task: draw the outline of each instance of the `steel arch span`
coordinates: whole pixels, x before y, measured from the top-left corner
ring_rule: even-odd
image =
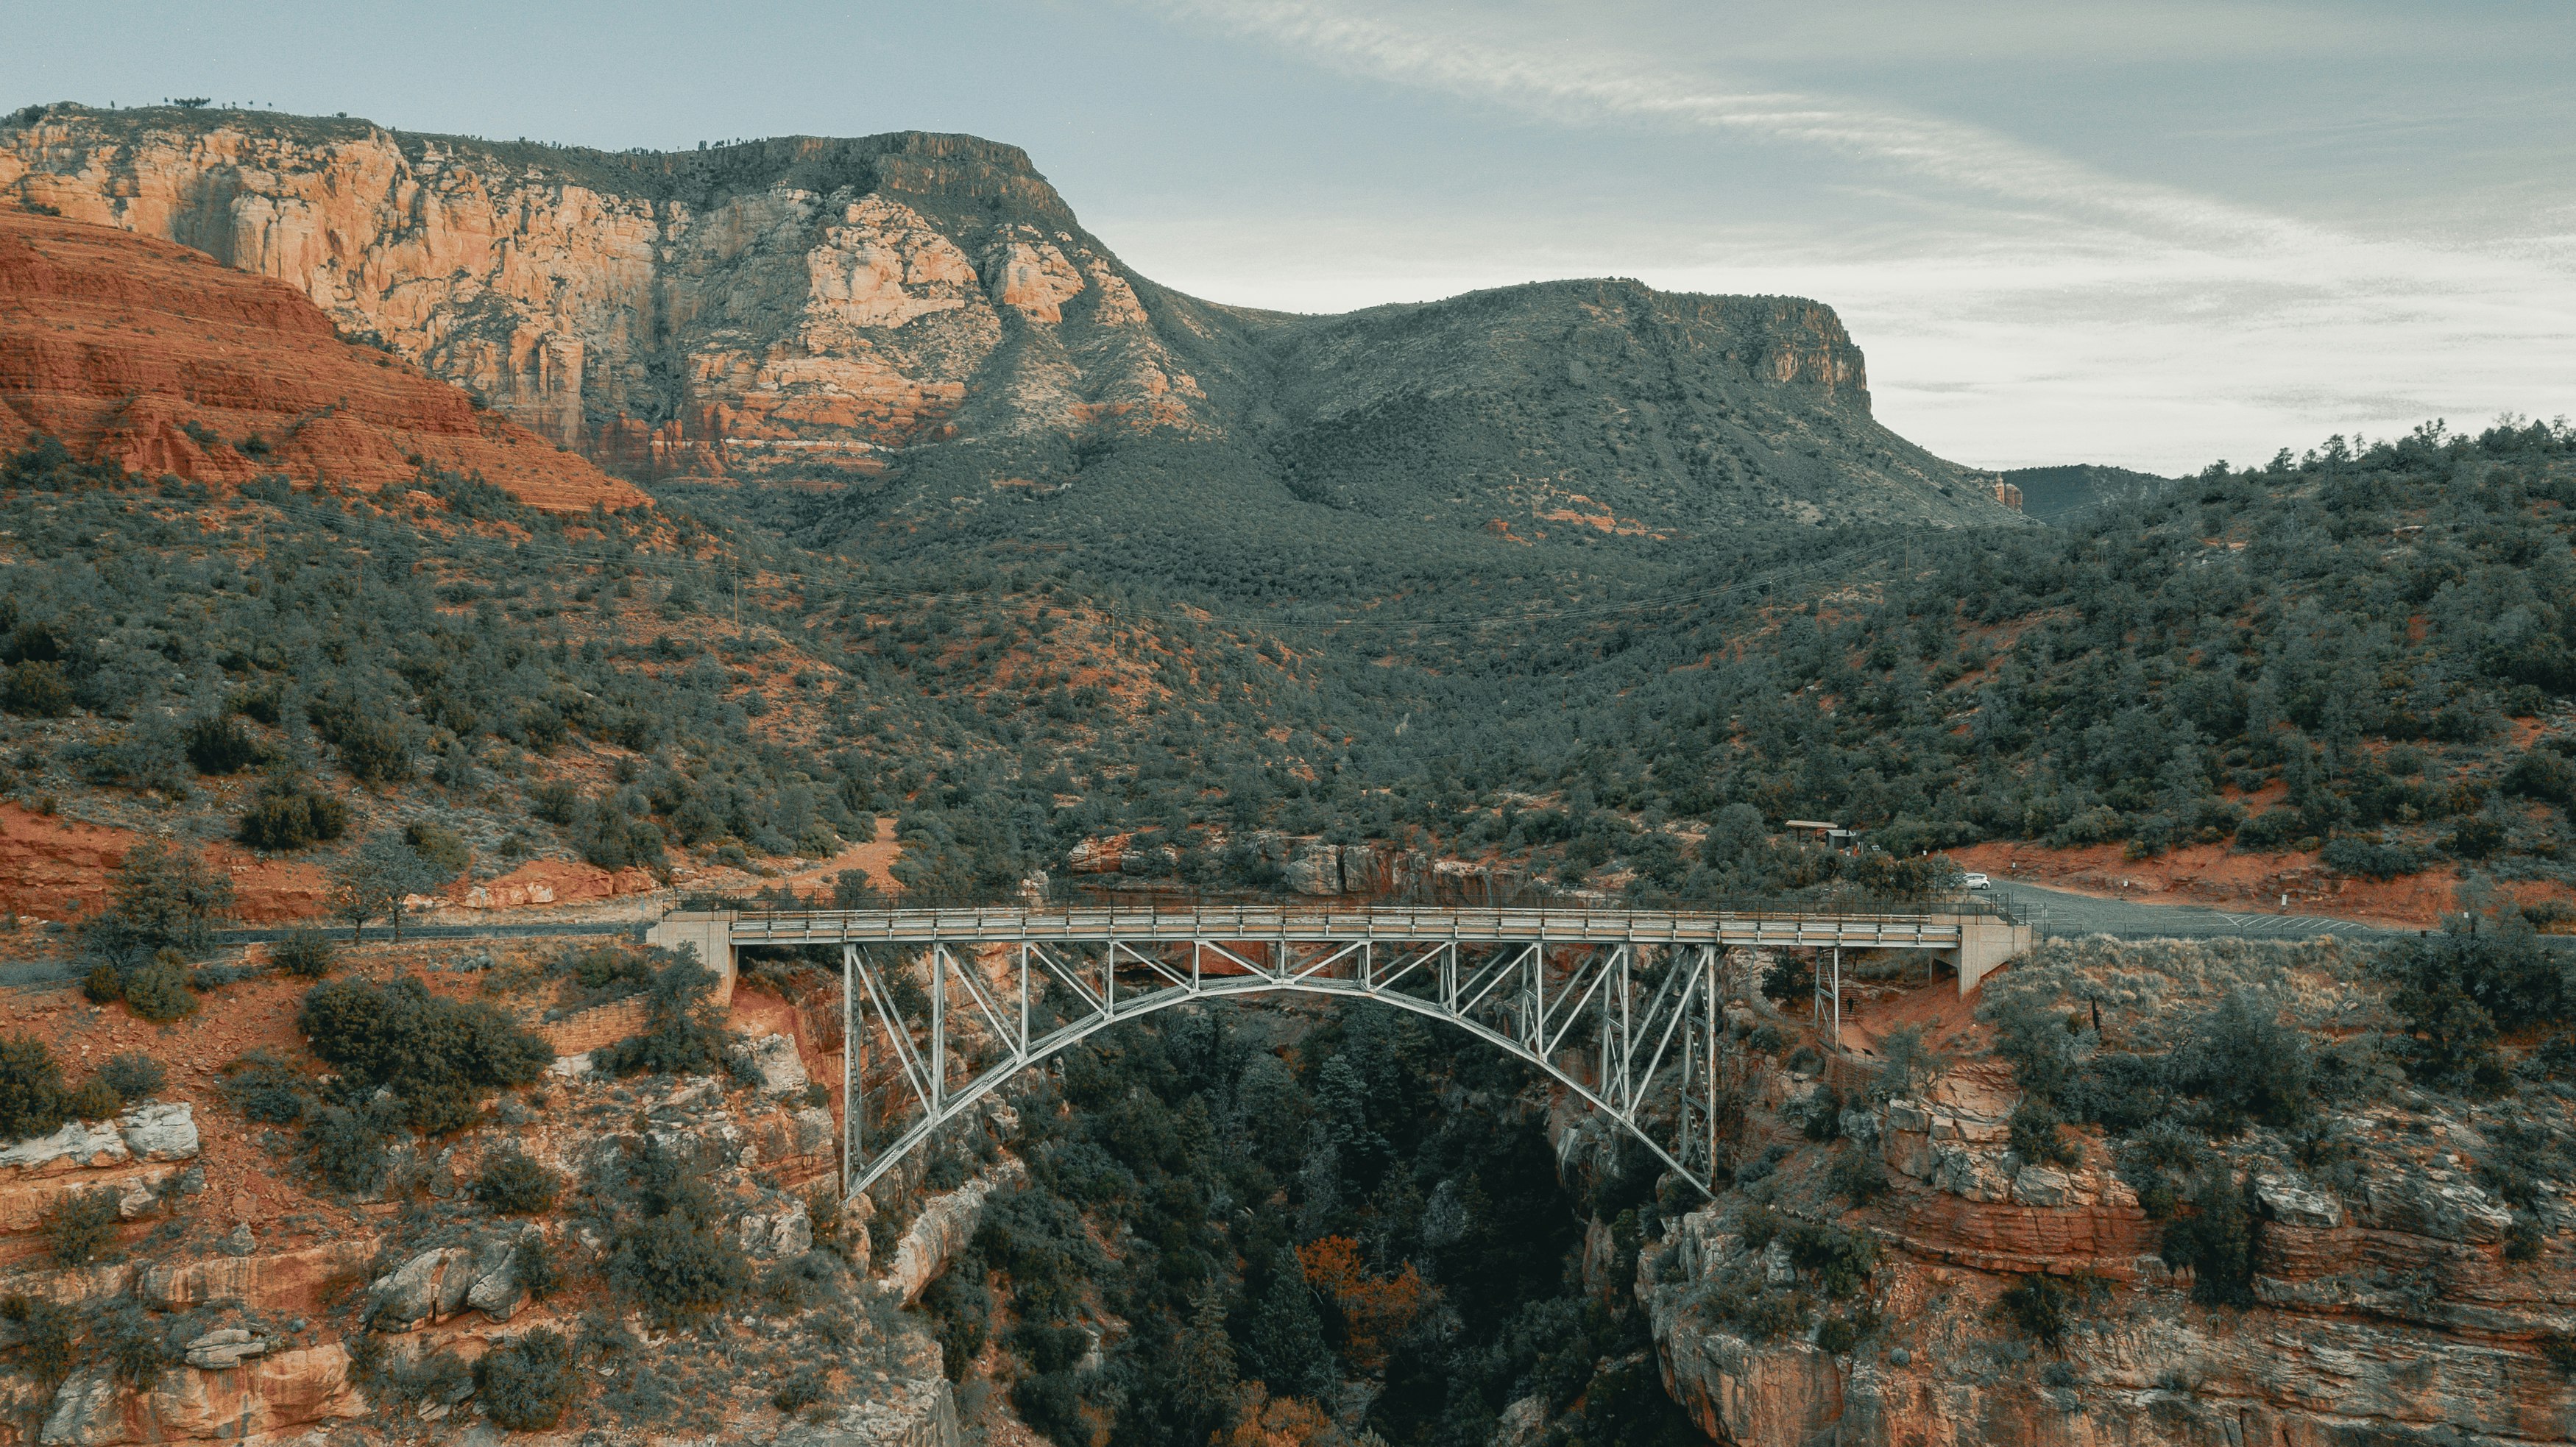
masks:
[[[1368,1000],[1452,1025],[1539,1069],[1625,1131],[1701,1192],[1712,1194],[1718,1120],[1713,1108],[1723,1024],[1722,946],[1714,939],[1549,938],[1176,938],[1168,929],[1082,938],[930,938],[843,944],[845,1026],[843,1188],[846,1197],[866,1189],[926,1140],[1017,1075],[1110,1026],[1188,1003],[1284,993]],[[888,1058],[890,1132],[871,1142],[867,1057],[882,1049]]]

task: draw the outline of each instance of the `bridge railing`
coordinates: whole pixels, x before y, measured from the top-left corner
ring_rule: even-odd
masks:
[[[989,907],[911,910],[776,910],[739,912],[731,930],[738,944],[781,938],[800,942],[1118,934],[1257,939],[1280,935],[1354,937],[1479,937],[1707,941],[1750,934],[1792,940],[1811,936],[1956,936],[1962,917],[2002,916],[2003,910],[1938,907],[1907,911],[1651,911],[1568,909],[1470,909],[1391,906],[1356,907],[1317,905],[1170,909]]]

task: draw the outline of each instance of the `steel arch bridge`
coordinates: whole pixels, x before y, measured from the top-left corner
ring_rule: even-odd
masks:
[[[735,947],[748,944],[839,945],[844,970],[844,1195],[860,1192],[1010,1078],[1112,1025],[1190,1002],[1276,994],[1364,999],[1447,1023],[1541,1070],[1704,1192],[1712,1193],[1717,1121],[1711,1107],[1723,1036],[1724,956],[1728,947],[1930,950],[1956,959],[1963,993],[1988,969],[2031,943],[2029,929],[1993,912],[1853,915],[1400,908],[1242,907],[1171,911],[982,909],[672,916],[654,933],[714,948],[729,983]],[[878,1049],[891,1060],[894,1131],[870,1140],[866,1056]]]

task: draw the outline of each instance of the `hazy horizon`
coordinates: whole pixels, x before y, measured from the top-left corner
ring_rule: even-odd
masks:
[[[2576,410],[2576,105],[2548,57],[2576,52],[2576,12],[2543,4],[2158,7],[1987,5],[1936,16],[1876,3],[1785,15],[1745,6],[1507,4],[1469,7],[1278,0],[1222,5],[1157,0],[1094,10],[1032,0],[964,0],[937,13],[785,3],[742,6],[720,28],[677,6],[339,11],[299,2],[214,13],[165,5],[44,16],[0,67],[8,101],[138,105],[186,94],[318,115],[344,111],[396,128],[655,150],[771,134],[959,130],[1023,146],[1095,233],[1154,280],[1222,303],[1331,312],[1533,280],[1620,274],[1671,290],[1803,294],[1835,306],[1867,356],[1878,416],[1938,454],[1989,468],[2094,461],[2169,473],[2311,446],[2333,432],[2387,436],[2437,416],[2473,430],[2504,411],[2546,417]]]

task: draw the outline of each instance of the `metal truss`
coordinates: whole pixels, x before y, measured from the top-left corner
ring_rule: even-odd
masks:
[[[1285,993],[1366,1000],[1444,1022],[1540,1069],[1706,1194],[1711,1194],[1719,1122],[1712,1110],[1722,1031],[1721,948],[1716,942],[1475,938],[1389,940],[1371,937],[1171,938],[1165,929],[1082,937],[844,942],[845,1195],[865,1190],[923,1142],[1015,1076],[1112,1025],[1191,1002]],[[893,1132],[871,1142],[867,1056],[876,1050],[890,1058]]]

